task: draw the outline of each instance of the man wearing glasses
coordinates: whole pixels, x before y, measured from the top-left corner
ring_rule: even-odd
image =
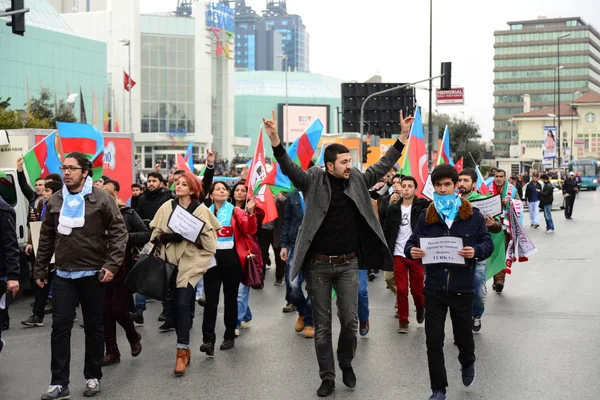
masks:
[[[100,391],[99,381],[102,377],[101,370],[104,354],[103,311],[105,283],[110,282],[123,262],[128,234],[123,218],[114,199],[105,191],[93,186],[91,163],[84,154],[75,152],[67,156],[62,167],[64,185],[62,191],[57,192],[47,203],[46,216],[42,225],[34,273],[36,284],[43,288],[47,283],[48,267],[54,254],[56,273],[53,282],[53,321],[51,337],[51,382],[47,391],[40,399],[45,400],[69,398],[70,339],[76,305],[81,302],[86,339],[84,376],[86,380],[84,396],[89,397],[97,395]]]

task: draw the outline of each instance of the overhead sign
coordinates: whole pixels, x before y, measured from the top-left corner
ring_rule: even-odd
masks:
[[[464,105],[464,88],[453,88],[448,90],[436,89],[436,105]]]

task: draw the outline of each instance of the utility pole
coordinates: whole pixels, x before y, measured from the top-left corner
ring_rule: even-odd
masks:
[[[428,169],[431,170],[432,164],[432,146],[433,142],[432,117],[433,112],[432,105],[432,95],[433,85],[432,80],[429,80],[429,103],[428,128],[428,132],[427,157],[429,161]],[[429,77],[433,76],[432,61],[432,34],[433,30],[432,17],[432,11],[433,9],[432,4],[433,0],[430,0],[430,19],[429,56]]]

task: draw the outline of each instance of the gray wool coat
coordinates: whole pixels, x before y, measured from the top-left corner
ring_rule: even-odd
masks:
[[[380,269],[393,272],[393,259],[388,248],[379,222],[375,214],[368,191],[375,184],[393,167],[400,157],[404,145],[398,141],[395,145],[390,147],[381,160],[369,168],[363,173],[356,168],[352,168],[344,193],[350,197],[356,205],[360,214],[358,225],[360,231],[359,248],[356,250],[360,269]],[[305,214],[303,222],[299,230],[294,249],[294,256],[290,279],[294,280],[302,269],[314,236],[320,227],[329,208],[331,197],[331,189],[326,171],[316,166],[304,171],[296,164],[290,158],[287,154],[276,158],[282,172],[289,177],[295,187],[303,192],[305,200]]]

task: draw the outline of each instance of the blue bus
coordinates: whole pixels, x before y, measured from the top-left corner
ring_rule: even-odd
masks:
[[[599,162],[593,159],[581,159],[577,160],[574,160],[569,163],[569,170],[579,174],[581,181],[580,188],[590,190],[597,190],[598,182]]]

